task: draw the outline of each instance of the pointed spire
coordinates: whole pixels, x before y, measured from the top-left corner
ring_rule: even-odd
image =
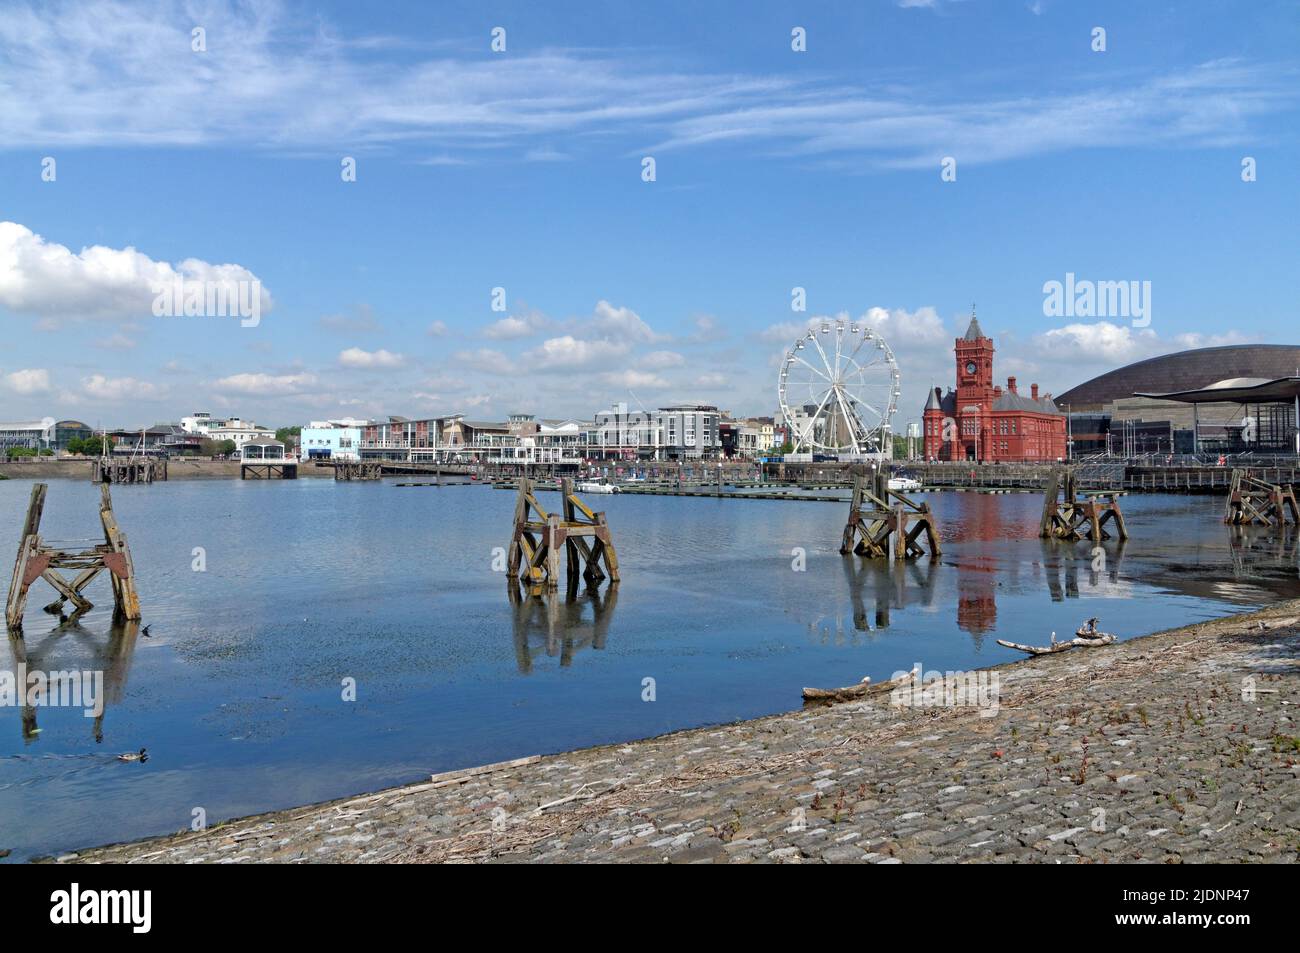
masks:
[[[940,398],[940,390],[936,387],[932,387],[924,410],[941,410],[942,406]]]
[[[969,341],[973,341],[981,339],[985,337],[978,322],[974,303],[972,303],[971,320],[963,339]]]

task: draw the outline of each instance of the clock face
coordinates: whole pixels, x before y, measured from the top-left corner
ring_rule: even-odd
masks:
[[[975,374],[977,369],[977,365],[973,361],[967,363],[965,368],[967,373],[971,375]]]

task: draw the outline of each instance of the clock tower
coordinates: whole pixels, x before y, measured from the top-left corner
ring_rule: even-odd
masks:
[[[972,309],[971,321],[964,336],[956,341],[955,350],[957,376],[957,400],[960,408],[975,404],[982,404],[987,408],[993,400],[993,360],[994,348],[992,340],[985,336]]]

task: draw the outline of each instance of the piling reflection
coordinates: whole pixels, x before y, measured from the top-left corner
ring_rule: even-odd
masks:
[[[115,619],[110,626],[105,640],[103,632],[86,629],[80,623],[81,611],[61,618],[60,623],[42,637],[25,639],[19,634],[9,632],[9,644],[13,674],[41,672],[50,677],[70,673],[78,677],[84,674],[102,673],[103,688],[101,712],[91,721],[92,734],[97,744],[102,742],[104,721],[110,705],[119,703],[123,697],[140,629],[139,620]],[[39,706],[21,705],[21,731],[24,742],[30,744],[39,739],[41,731],[37,717]],[[15,684],[24,702],[29,701],[25,684]],[[70,638],[76,646],[67,645]]]
[[[575,653],[588,647],[599,651],[605,647],[609,628],[617,603],[618,583],[612,581],[602,589],[597,583],[586,583],[580,587],[575,575],[571,574],[569,584],[562,590],[526,585],[515,577],[507,580],[508,594],[512,605],[513,637],[518,668],[521,674],[531,674],[536,659],[542,655],[557,657],[562,668],[571,665]]]
[[[847,554],[841,561],[851,612],[851,626],[846,626],[843,612],[814,617],[807,625],[809,640],[817,644],[859,644],[862,635],[889,628],[892,611],[915,606],[933,607],[936,581],[939,570],[935,560],[904,562],[885,560],[867,560]]]
[[[1297,575],[1297,545],[1300,538],[1300,528],[1293,524],[1287,524],[1283,526],[1266,528],[1241,525],[1229,525],[1225,527],[1227,535],[1234,576],[1247,579],[1271,576],[1279,573]]]
[[[1050,540],[1043,540],[1041,545],[1042,563],[1046,583],[1053,603],[1081,597],[1080,574],[1085,578],[1088,590],[1094,592],[1108,585],[1121,586],[1120,571],[1127,542],[1122,540],[1109,541],[1102,544],[1085,543],[1065,546]]]

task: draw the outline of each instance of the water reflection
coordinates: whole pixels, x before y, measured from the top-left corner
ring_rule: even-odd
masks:
[[[939,570],[937,561],[928,559],[908,562],[874,561],[847,554],[841,561],[851,608],[851,628],[845,626],[842,614],[817,616],[807,624],[810,641],[815,644],[857,644],[863,640],[857,633],[871,633],[890,627],[891,610],[902,610],[911,606],[934,607],[935,581]]]
[[[513,637],[519,673],[528,674],[533,670],[534,660],[542,654],[559,658],[559,665],[566,667],[572,663],[574,653],[587,647],[597,650],[605,648],[609,628],[617,603],[618,583],[611,583],[602,590],[597,584],[587,583],[580,590],[576,574],[570,574],[569,584],[563,592],[541,586],[525,586],[521,580],[513,578],[507,580],[509,598],[512,604]],[[589,617],[583,617],[588,606],[591,610]]]
[[[1106,584],[1116,587],[1121,587],[1120,571],[1127,542],[1116,539],[1100,544],[1066,544],[1053,540],[1041,540],[1042,564],[1052,602],[1060,602],[1066,599],[1077,599],[1081,596],[1079,580],[1081,570],[1085,573],[1089,590],[1094,592]]]
[[[62,618],[60,623],[43,636],[28,640],[13,632],[8,633],[13,672],[41,672],[51,677],[55,673],[103,673],[102,709],[91,723],[92,735],[96,743],[102,743],[105,717],[110,705],[119,703],[123,697],[140,629],[140,621],[116,619],[111,623],[106,642],[102,633],[86,629],[78,622],[81,612]],[[40,732],[36,707],[25,704],[21,707],[21,733],[25,745],[36,741]],[[17,685],[25,702],[28,696],[24,685]]]
[[[1242,525],[1232,525],[1226,526],[1234,576],[1241,578],[1256,578],[1283,573],[1295,576],[1297,572],[1297,542],[1300,537],[1300,529],[1291,523],[1280,527],[1253,527]]]

